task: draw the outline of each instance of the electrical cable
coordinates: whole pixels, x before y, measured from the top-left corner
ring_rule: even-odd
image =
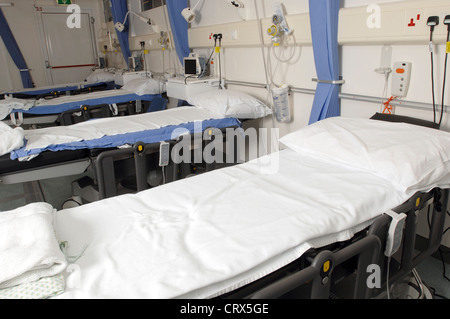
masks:
[[[444,106],[445,98],[444,100],[445,92],[446,77],[447,69],[448,55],[448,51],[446,50],[444,66],[444,71],[443,84],[442,93],[441,108],[441,112],[439,122],[439,126],[442,122]],[[447,44],[449,43],[450,39],[450,23],[447,28]]]
[[[434,72],[434,53],[431,46],[432,46],[432,32],[430,32],[430,43],[431,53],[430,51],[431,59],[431,75],[432,91],[432,95],[433,113],[433,122],[436,123],[436,112],[435,93]]]
[[[197,7],[197,6],[203,1],[199,0],[198,1],[191,10],[194,11]]]
[[[222,37],[221,34],[219,38],[218,36],[219,42],[218,60],[219,66],[219,90],[223,89],[222,88],[222,75],[221,58],[221,41]]]
[[[37,183],[40,193],[44,202],[48,201],[46,200],[42,185],[40,180],[38,180]]]
[[[259,33],[260,41],[260,46],[262,54],[266,80],[266,87],[269,96],[273,96],[272,95],[270,88],[270,84],[265,54],[264,47],[264,41],[260,18],[259,13],[257,6],[256,0],[254,0],[254,4],[256,15]],[[274,107],[272,102],[270,105],[271,106],[272,114],[271,113],[272,124],[274,129],[276,128],[275,121],[274,116],[275,118],[275,112]],[[278,136],[276,136],[277,140],[277,144],[278,142]],[[279,149],[279,145],[278,143],[278,147]]]
[[[207,61],[206,62],[204,70],[202,70],[202,72],[199,77],[201,78],[202,77],[205,75],[208,69],[209,67],[210,69],[210,62],[212,57],[214,53],[215,48],[214,48],[211,53]]]
[[[433,111],[433,122],[436,123],[436,108],[435,93],[434,72],[434,59],[433,38],[433,33],[435,28],[439,23],[439,17],[437,16],[430,16],[427,21],[427,24],[430,28],[430,40],[429,47],[431,59],[431,79],[432,89]]]
[[[281,55],[282,55],[281,53],[278,57],[275,51],[275,46],[272,46],[272,50],[275,57],[278,61],[283,62],[288,62],[294,57],[296,50],[296,46],[297,44],[296,39],[293,33],[291,33],[290,36],[292,36],[293,40],[293,48],[291,54],[288,58],[284,59],[281,59]],[[286,37],[286,35],[283,36]]]
[[[415,299],[423,299],[423,298],[425,294],[424,285],[416,269],[414,267],[412,270],[412,273],[415,279],[420,290],[419,292],[419,296]]]
[[[206,73],[208,68],[210,68],[210,62],[212,57],[215,52],[215,50],[217,46],[217,34],[214,34],[214,47],[210,55],[205,64],[205,67],[203,71],[202,69],[202,72],[199,77],[203,77]]]
[[[178,74],[178,70],[176,58],[174,54],[173,53],[173,46],[172,41],[168,41],[170,45],[170,55],[173,66],[173,68],[176,76]],[[166,24],[167,31],[171,30],[169,27],[168,19],[167,8],[166,0],[163,0],[162,5],[163,3],[163,8],[165,24]]]
[[[389,278],[389,274],[390,266],[391,256],[390,256],[388,257],[387,258],[386,275],[386,285],[387,299],[390,299],[390,295]]]
[[[443,277],[448,281],[450,281],[450,279],[446,274],[446,265],[445,261],[441,247],[439,247],[438,250],[440,257],[440,258],[442,265],[443,270],[442,273]],[[427,217],[427,224],[428,222],[429,231],[431,231],[430,211],[430,206],[428,206]],[[446,232],[450,230],[450,227],[448,227],[443,231],[442,236],[444,236]],[[434,295],[444,298],[446,297],[439,295],[434,292]],[[446,214],[450,214],[448,210]],[[435,291],[434,287],[433,290]]]

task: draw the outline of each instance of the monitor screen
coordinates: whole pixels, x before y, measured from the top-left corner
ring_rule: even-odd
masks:
[[[184,61],[185,75],[197,75],[197,59],[191,59],[185,58]]]
[[[133,70],[134,70],[135,66],[134,61],[135,63],[134,57],[129,57],[128,60],[128,69]]]

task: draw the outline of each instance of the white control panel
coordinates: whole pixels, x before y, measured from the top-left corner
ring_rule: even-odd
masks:
[[[195,94],[209,91],[214,90],[218,90],[219,84],[220,82],[218,78],[189,78],[185,79],[184,77],[175,77],[168,79],[167,84],[166,82],[167,95],[172,98],[176,98],[182,100],[187,100],[191,95]]]
[[[392,96],[403,97],[407,95],[408,90],[410,81],[412,64],[409,62],[395,62],[393,69],[392,83],[391,90]]]
[[[120,85],[122,86],[126,84],[130,81],[134,79],[150,77],[152,75],[150,71],[145,71],[129,72],[125,72],[117,71],[114,76],[115,82],[115,84]]]

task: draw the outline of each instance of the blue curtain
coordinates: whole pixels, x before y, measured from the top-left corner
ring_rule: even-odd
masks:
[[[114,23],[118,22],[123,23],[123,22],[128,11],[127,0],[111,0],[111,10],[114,22]],[[116,31],[121,49],[124,58],[126,63],[128,64],[128,58],[132,55],[129,46],[129,24],[130,18],[129,16],[125,24],[125,28],[123,32]]]
[[[310,21],[315,63],[317,75],[319,81],[339,81],[338,27],[340,0],[309,0]],[[309,123],[310,124],[329,117],[340,116],[339,84],[319,82],[317,86]]]
[[[0,35],[10,55],[20,72],[22,83],[24,88],[32,88],[33,86],[31,76],[24,58],[8,24],[4,15],[2,9],[0,9]]]
[[[174,40],[174,42],[177,54],[182,65],[183,65],[183,58],[189,56],[190,52],[188,37],[188,24],[181,14],[182,10],[189,6],[187,0],[167,0],[167,6],[169,18]]]

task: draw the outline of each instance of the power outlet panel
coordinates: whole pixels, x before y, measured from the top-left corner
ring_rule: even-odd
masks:
[[[421,44],[428,43],[430,30],[426,23],[429,16],[438,15],[441,22],[435,29],[433,37],[435,43],[445,43],[447,30],[446,26],[442,24],[445,15],[450,14],[450,0],[408,0],[389,3],[382,3],[374,5],[345,8],[341,9],[339,15],[339,26],[338,43],[343,45],[386,44]],[[215,41],[210,38],[210,34],[220,33],[224,35],[222,42],[222,47],[237,47],[260,46],[258,23],[255,19],[246,21],[215,25],[195,27],[188,30],[190,48],[201,48],[212,47]],[[290,29],[294,30],[297,45],[312,45],[309,13],[286,15]],[[265,31],[271,24],[271,18],[261,18],[261,24],[265,45],[271,45],[271,38]]]

